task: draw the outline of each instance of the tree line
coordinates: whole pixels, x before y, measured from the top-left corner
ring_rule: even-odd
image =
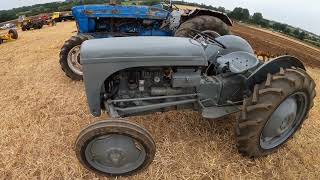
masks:
[[[251,17],[249,10],[245,8],[237,7],[234,10],[228,13],[229,17],[235,20],[251,24],[258,25],[264,28],[268,28],[299,39],[302,40],[306,41],[320,47],[320,39],[317,37],[313,36],[309,36],[305,31],[298,28],[293,27],[287,24],[277,22],[268,20],[263,17],[262,13],[258,12],[255,12]]]
[[[262,13],[256,12],[251,15],[248,9],[239,7],[234,8],[233,11],[228,11],[223,7],[215,7],[211,5],[192,3],[181,1],[173,1],[173,4],[193,6],[222,12],[227,13],[230,18],[234,20],[256,25],[258,25],[264,28],[271,28],[274,30],[302,40],[305,40],[320,47],[320,41],[319,37],[312,36],[311,37],[304,31],[286,24],[268,20],[263,17]],[[73,6],[91,4],[101,4],[110,2],[110,0],[70,0],[62,2],[55,2],[42,4],[38,4],[30,6],[26,6],[17,8],[14,8],[10,10],[0,10],[0,23],[3,22],[16,19],[21,15],[32,16],[44,13],[49,13],[59,11],[70,11]],[[151,5],[158,4],[161,0],[146,0],[142,1],[137,1],[134,3],[130,3],[132,4]],[[116,0],[120,3],[127,3],[127,1],[123,0]]]

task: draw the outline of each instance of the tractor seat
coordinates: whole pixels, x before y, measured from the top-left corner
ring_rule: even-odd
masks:
[[[219,69],[223,69],[227,68],[228,69],[233,73],[242,73],[246,71],[256,67],[259,63],[259,61],[253,54],[246,52],[241,51],[237,51],[220,57],[217,60],[218,65],[219,63]]]

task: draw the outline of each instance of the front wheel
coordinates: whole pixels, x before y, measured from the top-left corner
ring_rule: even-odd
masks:
[[[122,120],[108,120],[95,123],[82,130],[76,141],[75,149],[77,158],[83,166],[92,171],[107,176],[122,176],[134,174],[148,167],[154,158],[156,149],[155,144],[149,132],[143,128],[133,123]]]
[[[71,37],[69,40],[68,39],[65,43],[62,48],[60,52],[60,59],[59,61],[62,69],[68,77],[72,79],[73,80],[79,81],[83,79],[82,65],[80,63],[80,52],[81,44],[85,41],[89,39],[89,36],[79,35]]]
[[[258,157],[270,154],[276,150],[295,134],[307,117],[309,111],[313,106],[313,101],[316,95],[315,88],[315,84],[311,77],[303,70],[294,67],[290,69],[285,69],[281,68],[279,73],[273,75],[268,74],[266,81],[264,83],[255,85],[252,96],[244,100],[242,111],[236,127],[237,141],[237,145],[240,153],[250,157]]]

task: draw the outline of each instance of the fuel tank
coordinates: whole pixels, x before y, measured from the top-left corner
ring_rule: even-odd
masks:
[[[206,65],[206,55],[203,48],[200,43],[191,39],[176,37],[121,37],[117,38],[95,39],[86,41],[82,44],[81,53],[81,63],[85,66],[86,64],[105,63],[129,63],[134,62],[136,66],[143,65],[150,62],[152,66],[175,65]]]

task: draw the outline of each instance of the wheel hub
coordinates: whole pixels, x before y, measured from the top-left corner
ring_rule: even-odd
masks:
[[[140,143],[137,142],[132,138],[128,136],[116,134],[111,134],[113,135],[102,136],[90,142],[86,149],[86,156],[89,162],[93,167],[102,171],[107,171],[119,173],[124,172],[130,171],[140,166],[144,161],[146,157],[146,154],[145,150]]]
[[[83,75],[82,69],[82,65],[80,63],[80,48],[81,46],[79,45],[74,47],[69,51],[67,60],[68,64],[68,65],[73,72],[79,75]]]
[[[292,97],[291,97],[287,99],[282,103],[280,105],[272,115],[269,120],[266,128],[265,135],[268,137],[272,137],[276,135],[276,136],[281,134],[286,130],[292,125],[292,123],[296,117],[297,108],[297,104],[296,100]]]
[[[134,123],[120,119],[112,119],[105,121],[101,121],[93,123],[81,131],[76,141],[75,148],[76,155],[79,160],[87,169],[109,176],[117,176],[133,174],[143,170],[145,168],[150,165],[155,155],[155,144],[149,132],[142,127]]]
[[[271,149],[281,144],[293,134],[298,126],[301,122],[303,118],[306,111],[306,103],[307,97],[305,93],[299,92],[290,96],[281,103],[278,107],[272,114],[265,126],[261,134],[260,139],[260,144],[263,149]]]

